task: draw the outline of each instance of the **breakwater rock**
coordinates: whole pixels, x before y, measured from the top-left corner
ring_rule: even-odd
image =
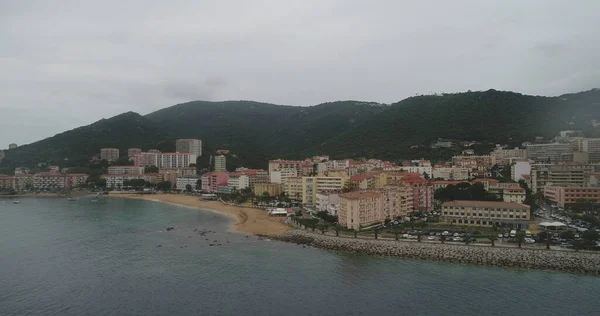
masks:
[[[394,256],[413,259],[492,266],[563,271],[567,272],[600,275],[600,254],[583,252],[559,251],[553,251],[538,249],[526,249],[469,245],[471,246],[429,243],[366,239],[359,239],[327,236],[300,230],[294,230],[273,238],[273,239],[330,250],[350,252],[384,256]]]

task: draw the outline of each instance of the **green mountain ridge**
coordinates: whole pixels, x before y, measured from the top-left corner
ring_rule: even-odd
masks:
[[[125,153],[128,147],[139,147],[145,150],[153,148],[174,150],[173,140],[179,138],[198,138],[203,140],[204,152],[202,163],[207,163],[209,155],[217,149],[230,149],[237,157],[230,157],[231,166],[266,168],[268,159],[280,158],[297,159],[319,154],[328,154],[334,157],[376,157],[384,159],[427,158],[449,158],[451,150],[431,150],[428,145],[440,138],[508,144],[515,147],[540,135],[550,140],[560,130],[574,129],[583,130],[588,137],[600,136],[590,121],[600,118],[600,89],[552,97],[534,96],[494,90],[411,97],[390,105],[359,101],[339,101],[304,107],[279,105],[249,101],[229,101],[219,102],[195,101],[174,105],[143,116],[129,112],[85,126],[15,149],[6,151],[6,157],[0,167],[33,166],[40,162],[65,166],[82,165],[103,147],[117,147]]]

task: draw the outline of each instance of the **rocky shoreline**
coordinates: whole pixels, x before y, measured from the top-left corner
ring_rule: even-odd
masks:
[[[385,256],[393,256],[414,259],[468,264],[529,269],[552,270],[573,273],[600,275],[600,254],[581,252],[572,252],[481,246],[472,246],[411,242],[403,242],[383,240],[355,239],[322,235],[301,230],[292,230],[272,239],[330,250]]]

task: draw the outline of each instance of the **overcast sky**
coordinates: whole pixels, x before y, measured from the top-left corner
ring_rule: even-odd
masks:
[[[253,100],[292,105],[312,105],[328,101],[351,99],[391,103],[416,94],[490,89],[511,90],[530,94],[555,95],[600,87],[600,1],[526,0],[506,1],[297,0],[191,0],[187,1],[119,0],[88,1],[74,0],[41,1],[0,0],[0,148],[6,148],[10,142],[27,143],[130,110],[145,114],[164,107],[191,100]]]

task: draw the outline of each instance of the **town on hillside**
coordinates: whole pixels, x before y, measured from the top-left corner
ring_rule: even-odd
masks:
[[[545,241],[570,248],[585,236],[592,236],[586,245],[593,248],[600,230],[600,138],[584,138],[577,131],[563,131],[551,142],[525,143],[520,149],[497,145],[491,152],[479,153],[470,148],[444,162],[419,159],[393,162],[376,159],[331,159],[326,155],[297,160],[269,160],[267,169],[227,168],[227,157],[231,154],[229,150],[219,150],[210,154],[209,167],[201,172],[196,166],[197,159],[202,156],[202,141],[198,139],[180,139],[176,141],[176,152],[144,151],[138,148],[129,148],[125,156],[118,148],[99,148],[98,156],[90,157],[90,165],[102,166],[98,169],[77,167],[39,166],[37,173],[25,167],[16,168],[13,175],[0,175],[0,189],[5,195],[27,192],[66,192],[76,190],[107,191],[111,194],[169,192],[201,195],[237,205],[253,207],[278,207],[301,217],[316,218],[343,229],[360,232],[381,229],[400,229],[404,238],[419,238],[425,226],[429,229],[429,239],[447,238],[464,242],[468,231],[498,232],[497,238],[515,238],[515,232],[523,232],[524,237],[518,242],[532,243]],[[451,146],[451,142],[441,140],[432,146],[441,148]],[[532,232],[554,230],[553,234],[537,235]]]

